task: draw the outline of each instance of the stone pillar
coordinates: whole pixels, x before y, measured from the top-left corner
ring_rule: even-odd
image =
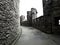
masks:
[[[19,10],[18,5],[19,7],[19,0],[0,0],[0,45],[8,45],[16,38],[19,33],[20,29],[20,20],[18,12]]]

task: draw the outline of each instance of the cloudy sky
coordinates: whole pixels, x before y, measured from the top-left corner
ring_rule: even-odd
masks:
[[[43,8],[42,4],[42,0],[20,0],[20,7],[19,5],[20,9],[20,15],[24,15],[26,18],[27,14],[27,10],[28,11],[32,8],[36,8],[38,12],[37,17],[44,15],[43,14],[43,10],[42,6]]]

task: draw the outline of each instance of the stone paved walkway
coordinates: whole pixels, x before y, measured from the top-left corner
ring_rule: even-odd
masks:
[[[59,38],[60,40],[60,38],[55,36],[56,37],[49,35],[51,34],[46,34],[34,28],[30,27],[25,27],[21,26],[22,30],[22,34],[20,38],[16,43],[15,45],[60,45],[59,40],[60,42]],[[56,40],[55,41],[55,39],[56,39]]]

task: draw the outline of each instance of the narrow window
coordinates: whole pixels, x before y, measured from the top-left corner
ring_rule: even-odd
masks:
[[[60,19],[59,21],[59,26],[60,24]]]
[[[60,17],[55,17],[55,24],[56,26],[60,26]]]

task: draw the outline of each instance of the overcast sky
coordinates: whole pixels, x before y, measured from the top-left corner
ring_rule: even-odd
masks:
[[[20,15],[24,15],[26,18],[27,14],[27,10],[28,11],[32,8],[36,8],[38,12],[37,17],[44,15],[43,14],[43,10],[42,6],[43,8],[42,0],[20,0],[20,7],[19,5],[20,11]]]

